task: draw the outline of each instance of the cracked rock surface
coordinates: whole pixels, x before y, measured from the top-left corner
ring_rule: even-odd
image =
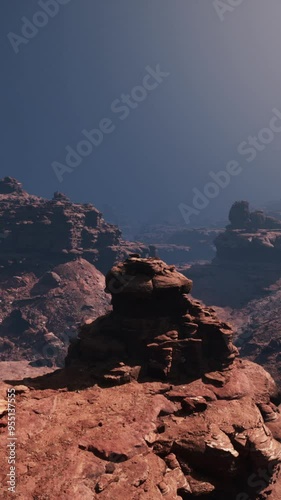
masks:
[[[220,372],[226,381],[219,388],[215,381],[199,378],[191,382],[177,385],[164,382],[134,382],[111,387],[92,386],[87,373],[61,370],[39,378],[13,382],[16,386],[17,432],[17,498],[26,500],[63,498],[92,499],[166,499],[195,498],[236,499],[242,491],[245,498],[278,500],[280,496],[280,480],[277,469],[281,459],[280,431],[281,417],[275,402],[277,395],[273,380],[263,369],[250,362],[236,361],[231,372]],[[8,386],[1,384],[0,424],[1,450],[5,450],[7,439],[7,415],[5,405],[5,391]],[[4,486],[7,467],[6,453],[0,452],[1,480]],[[237,381],[241,375],[249,381],[243,392],[237,391]],[[276,419],[266,421],[264,411],[269,406]],[[1,498],[10,498],[5,494]]]

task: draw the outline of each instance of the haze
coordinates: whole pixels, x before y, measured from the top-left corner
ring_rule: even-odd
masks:
[[[230,206],[236,199],[246,199],[258,207],[272,199],[280,199],[280,165],[281,133],[276,133],[274,139],[249,163],[237,153],[237,146],[269,125],[273,108],[281,109],[280,21],[281,5],[279,0],[246,0],[229,12],[220,20],[211,0],[143,0],[136,2],[129,0],[70,0],[28,43],[19,45],[19,54],[15,53],[7,36],[10,31],[21,35],[22,17],[30,19],[39,10],[38,1],[13,0],[2,4],[0,22],[1,30],[2,82],[0,177],[8,175],[18,178],[28,191],[50,198],[55,190],[62,191],[74,200],[92,203],[122,225],[135,226],[149,222],[184,222],[178,208],[179,203],[191,204],[193,187],[201,190],[210,179],[209,172],[223,170],[229,161],[238,160],[245,166],[242,173],[232,178],[230,182],[199,216],[192,219],[193,226],[225,219]],[[81,164],[59,182],[51,166],[54,161],[64,163],[67,146],[75,147],[82,138],[82,130],[96,128],[104,117],[114,120],[115,129]],[[122,121],[111,110],[111,103],[141,84],[147,72],[146,67],[156,68],[157,64],[170,75]]]

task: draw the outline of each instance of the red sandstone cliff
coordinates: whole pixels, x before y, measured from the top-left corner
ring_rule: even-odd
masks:
[[[94,318],[104,313],[108,309],[109,301],[104,291],[105,281],[101,272],[112,266],[116,259],[123,258],[131,252],[145,253],[147,249],[144,245],[127,242],[122,239],[120,230],[103,219],[102,215],[93,205],[73,203],[63,194],[56,193],[51,201],[27,193],[16,179],[6,177],[0,181],[0,360],[28,360],[41,365],[62,365],[68,347],[69,339],[76,334],[77,323],[89,318]]]

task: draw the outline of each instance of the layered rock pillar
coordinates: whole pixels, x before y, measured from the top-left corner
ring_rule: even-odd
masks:
[[[112,312],[104,317],[82,328],[75,349],[79,356],[93,362],[98,361],[108,363],[116,357],[127,366],[139,366],[141,376],[178,380],[196,378],[213,371],[230,369],[238,351],[232,343],[233,331],[229,325],[218,320],[213,309],[205,307],[189,295],[192,288],[192,281],[176,271],[175,267],[165,264],[162,260],[155,258],[141,258],[134,254],[126,260],[113,267],[106,276],[106,291],[112,295]]]

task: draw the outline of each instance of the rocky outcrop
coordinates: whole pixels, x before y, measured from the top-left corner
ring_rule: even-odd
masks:
[[[250,211],[249,204],[247,201],[236,201],[232,206],[230,210],[229,215],[230,224],[229,229],[236,229],[257,230],[262,229],[273,230],[277,229],[281,230],[281,221],[275,218],[270,216],[266,216],[262,210]]]
[[[242,500],[279,500],[280,494],[281,434],[280,398],[274,381],[264,369],[252,362],[240,360],[232,343],[233,332],[231,327],[217,318],[213,310],[190,298],[192,282],[159,259],[134,256],[113,267],[106,277],[106,289],[112,296],[112,312],[82,327],[78,341],[70,347],[66,368],[38,378],[9,381],[9,387],[14,386],[17,400],[17,459],[18,463],[17,492],[19,498],[68,498],[105,500],[122,498],[156,500],[164,497],[170,500],[194,498]],[[7,416],[6,399],[0,402],[0,442],[6,445]],[[7,470],[7,459],[0,455],[0,476],[5,485]],[[8,387],[2,384],[2,398]],[[9,498],[5,490],[2,498]]]
[[[219,235],[214,241],[217,251],[217,258],[225,260],[234,260],[238,261],[247,260],[251,262],[256,261],[263,261],[268,262],[275,261],[279,261],[281,256],[281,221],[267,216],[261,211],[250,212],[249,207],[249,203],[244,201],[234,203],[230,210],[229,217],[230,223],[225,232]]]
[[[2,271],[0,279],[1,297],[0,304],[0,341],[1,361],[11,361],[28,360],[36,366],[63,366],[70,339],[76,337],[77,325],[89,318],[95,318],[108,311],[110,301],[104,291],[105,285],[105,278],[94,266],[82,258],[53,267],[51,271],[37,273],[20,271],[14,272],[12,265],[7,267]]]
[[[117,258],[125,258],[132,252],[147,253],[148,249],[143,245],[124,241],[118,228],[106,222],[99,211],[93,205],[73,203],[62,193],[55,193],[52,201],[28,194],[16,179],[6,177],[0,181],[0,360],[19,360],[23,359],[44,364],[62,366],[68,346],[69,338],[76,334],[77,323],[90,317],[94,318],[106,312],[109,301],[104,292],[104,278],[100,271],[106,270],[113,265]]]
[[[260,230],[257,232],[249,232],[245,230],[227,230],[216,238],[214,243],[217,249],[217,258],[221,260],[259,262],[279,262],[281,254],[281,230],[272,231],[264,230]]]
[[[129,498],[180,500],[190,498],[201,498],[221,500],[255,499],[279,500],[280,482],[277,471],[280,460],[280,414],[270,399],[275,397],[274,383],[263,370],[248,362],[225,373],[224,383],[199,379],[184,385],[174,385],[158,382],[132,383],[104,389],[98,386],[82,387],[79,383],[79,373],[69,373],[65,379],[56,374],[32,381],[14,381],[17,405],[17,447],[16,492],[18,498],[49,498],[103,500]],[[2,499],[11,498],[7,491],[7,413],[5,416],[6,386],[1,385],[1,395],[5,401],[0,409],[1,415],[0,441],[2,450],[0,454]],[[72,390],[66,390],[65,385],[69,385]]]
[[[20,263],[23,259],[26,266],[33,266],[34,261],[52,261],[58,264],[72,260],[80,256],[96,266],[100,271],[104,272],[117,260],[124,257],[130,253],[135,252],[147,254],[148,249],[144,245],[127,242],[122,239],[120,230],[115,226],[107,223],[103,218],[101,213],[91,204],[80,204],[71,202],[66,196],[60,193],[55,193],[52,201],[31,195],[24,191],[20,183],[13,178],[7,177],[0,181],[0,228],[1,232],[0,245],[0,263],[5,264],[9,259]]]
[[[97,376],[109,380],[120,380],[124,377],[135,378],[150,376],[179,380],[180,374],[183,379],[200,376],[204,373],[214,370],[226,369],[234,361],[237,351],[231,341],[233,333],[230,326],[218,320],[213,309],[202,306],[200,302],[193,300],[188,296],[192,286],[192,282],[176,270],[174,266],[169,266],[157,258],[144,259],[134,256],[112,268],[106,277],[106,290],[112,294],[112,312],[98,320],[83,326],[77,340],[72,346],[67,359],[68,366],[76,358],[79,363],[94,362]],[[124,367],[115,366],[116,350],[121,357]],[[133,367],[128,368],[129,360]]]
[[[261,364],[274,376],[280,388],[281,386],[281,364],[279,344],[280,332],[280,325],[279,312],[281,304],[281,221],[270,217],[260,211],[250,212],[248,202],[236,202],[231,208],[229,216],[230,222],[225,231],[214,240],[217,250],[216,258],[210,263],[202,265],[198,263],[181,271],[195,281],[194,291],[196,295],[207,304],[217,307],[224,308],[222,314],[236,325],[238,332],[235,342],[240,349],[242,355]]]

